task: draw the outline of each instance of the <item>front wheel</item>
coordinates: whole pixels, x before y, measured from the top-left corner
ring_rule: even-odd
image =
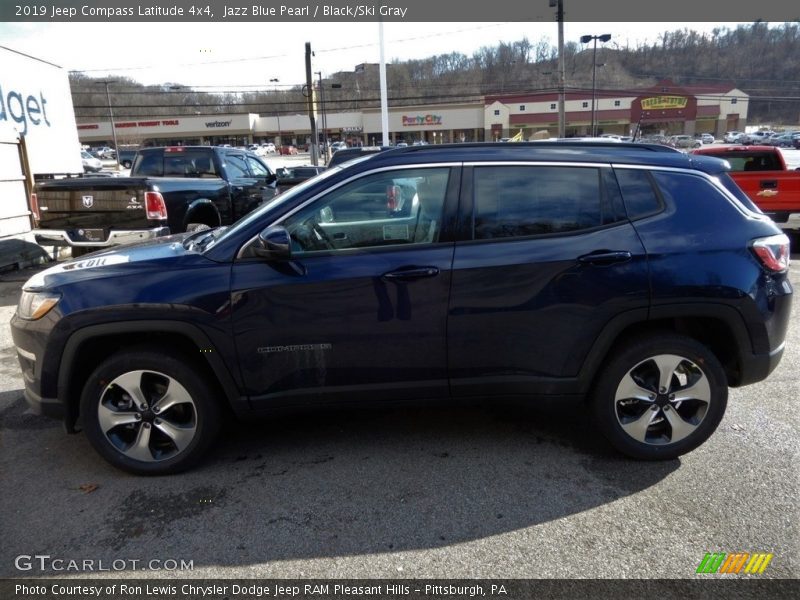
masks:
[[[112,465],[135,474],[164,474],[182,471],[194,465],[211,445],[219,429],[219,407],[211,392],[212,387],[185,362],[162,353],[154,348],[122,352],[112,356],[98,366],[89,378],[83,390],[80,409],[86,435],[96,450]]]
[[[592,400],[592,407],[597,424],[603,434],[617,450],[634,458],[646,460],[660,460],[673,459],[698,447],[710,437],[723,417],[727,403],[727,380],[723,369],[716,357],[703,345],[688,337],[664,334],[656,337],[626,344],[607,364],[596,385]]]

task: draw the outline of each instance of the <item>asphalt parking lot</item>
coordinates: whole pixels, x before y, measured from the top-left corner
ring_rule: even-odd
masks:
[[[22,382],[8,326],[22,285],[30,271],[0,274],[0,538],[0,577],[76,575],[47,569],[17,570],[14,559],[21,555],[48,555],[66,560],[127,561],[124,569],[98,575],[129,576],[152,560],[192,561],[193,569],[171,575],[212,578],[370,577],[389,578],[692,578],[706,552],[769,552],[775,555],[762,577],[793,578],[800,576],[800,450],[797,402],[800,392],[800,326],[795,312],[782,363],[766,382],[731,391],[728,411],[717,432],[704,446],[679,460],[644,464],[617,456],[598,436],[580,406],[543,405],[526,408],[499,406],[398,409],[284,416],[270,421],[231,425],[202,466],[178,477],[138,478],[113,469],[96,454],[82,435],[67,436],[59,423],[28,414],[22,395]],[[796,289],[800,284],[800,254],[794,253],[790,277]]]

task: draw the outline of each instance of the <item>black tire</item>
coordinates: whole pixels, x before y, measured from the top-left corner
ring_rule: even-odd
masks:
[[[163,353],[154,348],[140,347],[115,354],[99,365],[86,381],[80,400],[80,412],[84,430],[91,444],[102,457],[116,467],[129,472],[142,475],[159,475],[179,472],[194,466],[211,446],[219,430],[220,422],[220,407],[212,392],[213,388],[189,362]],[[137,385],[146,404],[143,408],[130,399],[137,393],[126,395],[124,391]],[[159,411],[159,402],[169,399],[180,400]],[[108,426],[123,417],[132,419],[121,424]],[[110,419],[101,417],[101,413],[115,416]],[[138,440],[146,442],[137,447]],[[136,456],[148,456],[142,460]]]
[[[708,348],[691,338],[670,334],[658,334],[648,338],[630,342],[616,349],[599,376],[591,399],[594,418],[601,432],[617,450],[633,458],[644,460],[669,460],[694,450],[708,439],[718,426],[726,409],[728,392],[726,375],[718,360]],[[666,392],[659,389],[658,377],[664,380],[663,371],[671,381]],[[686,399],[680,401],[681,390],[686,390]],[[652,392],[644,399],[644,392]],[[670,394],[679,401],[670,400]]]
[[[132,162],[129,160],[125,160],[120,164],[126,169],[130,169],[132,165]]]

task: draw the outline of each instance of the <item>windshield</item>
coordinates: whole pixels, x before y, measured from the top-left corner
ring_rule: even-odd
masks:
[[[247,228],[252,223],[261,219],[264,214],[272,210],[278,206],[292,199],[320,181],[328,178],[342,170],[341,166],[328,169],[319,175],[306,180],[287,191],[278,195],[268,203],[264,204],[254,211],[245,216],[231,226],[225,229],[220,236],[209,241],[203,248],[203,250],[208,250],[218,242],[234,235],[243,228]]]

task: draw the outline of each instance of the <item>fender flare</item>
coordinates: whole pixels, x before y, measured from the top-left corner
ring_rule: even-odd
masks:
[[[199,198],[192,201],[187,208],[184,216],[183,225],[183,230],[185,231],[188,224],[194,222],[191,217],[194,212],[201,209],[204,210],[209,209],[214,213],[217,223],[216,227],[221,224],[222,220],[218,210],[214,202],[206,198]]]
[[[187,322],[158,320],[136,320],[114,322],[87,326],[74,331],[67,340],[62,353],[57,378],[58,395],[66,408],[66,423],[68,429],[74,428],[74,424],[77,418],[77,403],[70,402],[68,397],[60,397],[70,389],[71,376],[79,359],[79,348],[85,343],[95,338],[112,336],[117,334],[164,332],[182,335],[189,339],[201,349],[208,349],[212,351],[202,353],[202,357],[206,360],[221,388],[226,400],[235,413],[240,414],[250,409],[249,400],[241,395],[231,372],[205,333],[198,327]]]

